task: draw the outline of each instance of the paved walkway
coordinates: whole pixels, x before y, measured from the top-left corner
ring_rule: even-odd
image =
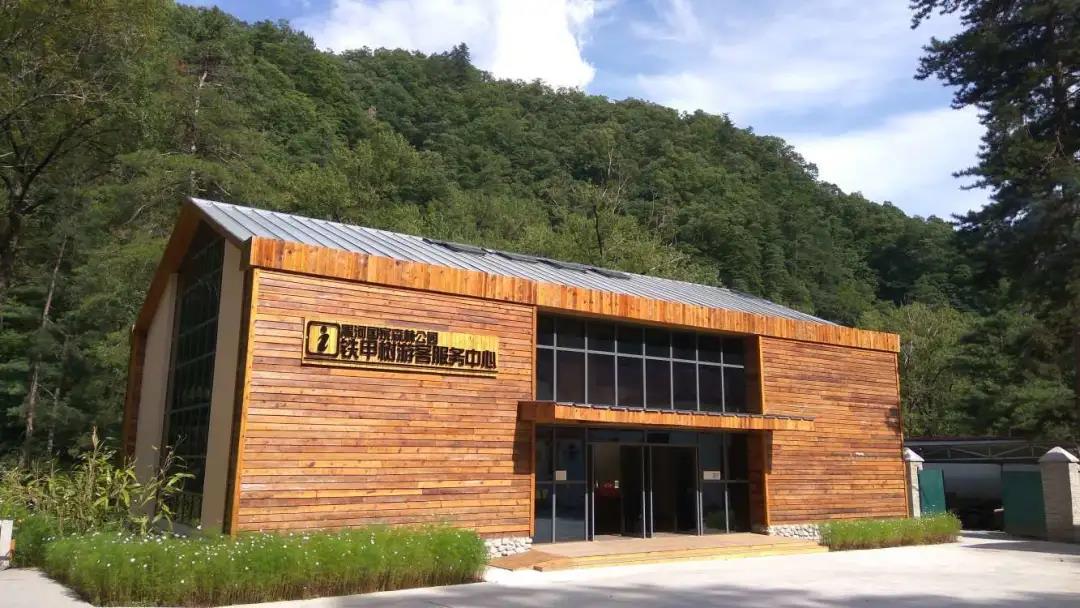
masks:
[[[513,607],[653,606],[671,608],[712,606],[910,608],[928,606],[948,608],[1080,607],[1080,546],[1012,539],[994,534],[969,534],[958,544],[923,547],[753,558],[725,561],[700,561],[543,573],[532,571],[511,572],[490,570],[488,583],[256,605],[260,608]],[[0,605],[4,608],[45,608],[79,606],[59,587],[33,571],[0,571]]]
[[[0,571],[0,608],[89,608],[91,604],[81,601],[66,588],[48,578],[36,570],[20,569],[12,569]]]

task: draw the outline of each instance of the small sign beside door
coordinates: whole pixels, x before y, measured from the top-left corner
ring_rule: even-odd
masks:
[[[555,481],[567,481],[567,470],[555,470]]]
[[[722,471],[714,470],[703,470],[703,479],[706,481],[721,481],[724,479]]]

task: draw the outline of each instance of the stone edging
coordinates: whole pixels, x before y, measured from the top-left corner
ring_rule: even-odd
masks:
[[[809,523],[804,524],[794,524],[770,526],[766,528],[760,526],[756,531],[775,536],[813,540],[820,540],[820,532],[817,524]]]
[[[532,543],[531,537],[502,537],[500,538],[489,538],[484,540],[488,553],[489,558],[493,558],[500,557],[522,553],[531,549]]]

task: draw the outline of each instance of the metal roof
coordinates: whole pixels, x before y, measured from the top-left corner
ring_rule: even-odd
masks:
[[[397,259],[558,284],[674,302],[826,324],[830,322],[757,297],[723,288],[611,270],[585,265],[449,242],[248,207],[192,198],[192,203],[232,237],[241,242],[255,236]]]

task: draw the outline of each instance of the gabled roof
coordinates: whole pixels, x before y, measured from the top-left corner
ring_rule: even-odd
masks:
[[[828,321],[754,296],[723,288],[611,270],[585,265],[455,243],[271,211],[199,199],[190,199],[208,220],[235,242],[240,243],[258,237],[389,258],[583,288],[693,305],[831,325]]]

